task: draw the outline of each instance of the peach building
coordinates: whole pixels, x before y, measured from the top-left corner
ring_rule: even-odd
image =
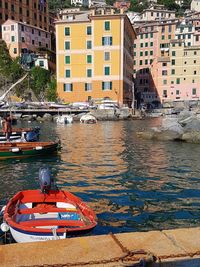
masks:
[[[127,16],[122,13],[115,13],[113,9],[106,9],[102,8],[94,10],[92,14],[84,13],[71,15],[66,19],[61,19],[56,21],[57,59],[57,91],[60,98],[67,102],[87,101],[91,99],[98,99],[108,97],[113,100],[115,100],[121,104],[126,104],[131,106],[133,97],[133,81],[132,77],[133,67],[133,45],[136,34]]]
[[[136,28],[137,34],[137,38],[134,44],[134,75],[135,85],[136,97],[139,103],[142,102],[148,103],[155,102],[160,102],[161,98],[157,89],[157,81],[158,77],[152,74],[151,70],[156,66],[155,62],[162,62],[162,67],[159,71],[165,75],[169,75],[167,69],[169,65],[169,52],[170,40],[175,38],[175,30],[178,20],[165,20],[161,23],[152,21],[147,23],[141,22],[137,24]]]
[[[51,37],[50,33],[42,29],[20,22],[19,22],[12,20],[7,20],[2,26],[2,38],[6,43],[10,53],[11,57],[15,58],[16,57],[21,56],[22,53],[29,52],[35,52],[38,48],[43,47],[49,49],[51,49]]]

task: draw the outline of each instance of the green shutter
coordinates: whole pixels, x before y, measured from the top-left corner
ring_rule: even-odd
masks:
[[[102,90],[105,90],[105,84],[106,83],[102,82]]]
[[[110,23],[111,22],[107,21],[105,23],[105,30],[110,30]]]
[[[65,27],[65,36],[69,36],[70,34],[70,28],[69,27]]]
[[[110,82],[110,90],[112,90],[112,82]]]
[[[114,44],[113,43],[113,37],[110,37],[110,45]]]
[[[70,56],[65,56],[65,64],[70,64]]]

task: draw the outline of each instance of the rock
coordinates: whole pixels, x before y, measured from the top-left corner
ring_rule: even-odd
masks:
[[[48,113],[45,113],[43,117],[44,120],[48,121],[52,121],[52,115]]]
[[[181,140],[182,134],[179,133],[179,132],[171,130],[166,130],[159,132],[155,132],[153,138],[153,139],[161,141],[172,141]]]
[[[162,121],[162,125],[160,129],[161,131],[165,131],[169,130],[170,131],[177,132],[178,134],[182,134],[184,131],[182,126],[178,123],[178,119],[176,118],[164,118]]]
[[[180,112],[179,116],[178,117],[178,123],[182,125],[183,126],[185,126],[195,115],[193,112],[184,110],[185,111]]]
[[[21,118],[22,120],[29,121],[33,120],[33,116],[31,115],[22,115]]]
[[[198,118],[194,117],[193,117],[189,119],[188,118],[186,125],[184,127],[184,132],[196,131],[200,131],[200,120]]]
[[[196,143],[200,144],[200,131],[190,131],[192,132],[187,132],[183,134],[181,139],[183,139],[181,140],[187,142],[192,143]]]
[[[39,115],[36,119],[37,121],[42,122],[45,120],[41,117]]]
[[[142,132],[137,132],[137,136],[142,138],[145,139],[152,140],[154,136],[154,131],[146,131]]]

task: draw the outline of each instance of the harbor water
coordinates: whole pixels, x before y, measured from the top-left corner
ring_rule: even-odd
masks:
[[[92,231],[91,235],[126,232],[155,230],[199,226],[200,210],[200,145],[175,142],[144,140],[137,137],[136,132],[147,127],[153,127],[160,123],[159,118],[145,120],[131,121],[99,122],[95,124],[80,124],[76,122],[71,125],[58,126],[54,123],[33,123],[41,127],[41,140],[54,140],[58,138],[61,140],[62,148],[61,152],[57,155],[34,158],[4,160],[0,162],[0,206],[4,206],[12,195],[21,190],[39,188],[38,173],[40,167],[48,166],[56,179],[58,187],[69,191],[80,197],[91,206],[98,216],[98,226]],[[26,127],[31,125],[23,124],[22,126]]]

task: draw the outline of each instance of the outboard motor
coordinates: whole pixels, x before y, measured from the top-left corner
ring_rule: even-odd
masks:
[[[39,173],[39,181],[42,194],[43,193],[48,193],[51,188],[52,182],[50,175],[50,171],[49,168],[40,168]]]
[[[25,138],[27,142],[34,142],[39,140],[39,133],[40,129],[39,127],[35,127],[34,129],[26,134]]]

